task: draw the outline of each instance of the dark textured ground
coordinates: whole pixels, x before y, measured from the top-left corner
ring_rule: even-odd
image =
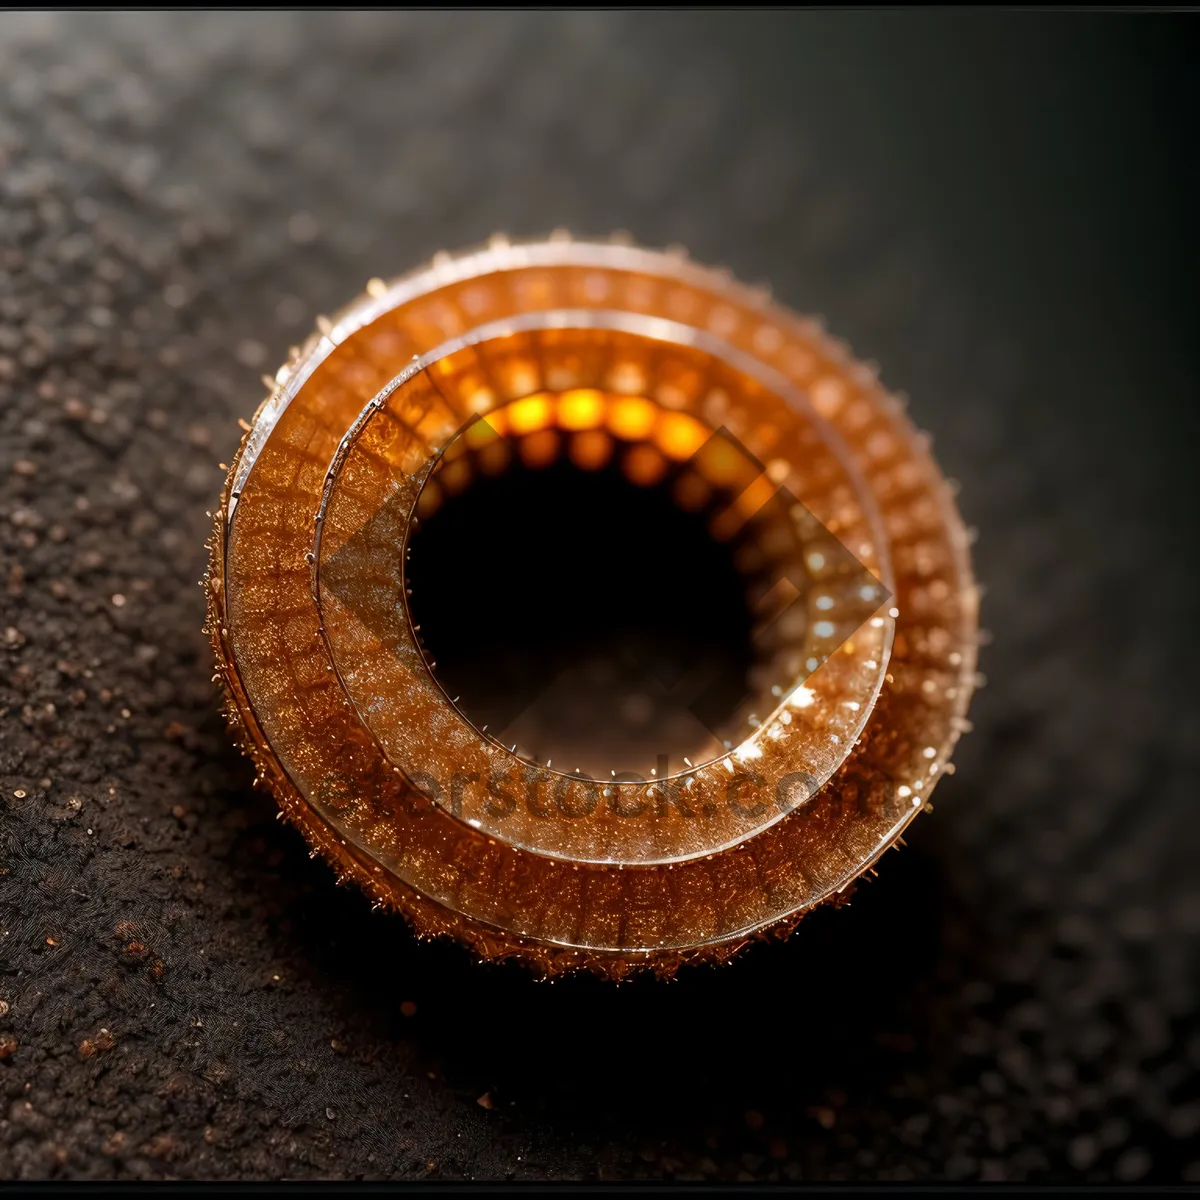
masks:
[[[1197,77],[1192,18],[1017,14],[567,15],[33,16],[0,14],[0,1016],[0,1177],[610,1178],[1200,1180],[1200,1030],[1195,571]],[[321,311],[444,247],[562,224],[587,233],[625,226],[651,245],[677,241],[817,312],[910,395],[974,524],[993,645],[956,776],[938,788],[936,808],[846,911],[817,914],[789,944],[756,949],[730,968],[613,989],[588,979],[536,986],[516,970],[478,967],[453,946],[421,946],[310,860],[226,743],[201,630],[203,547],[225,460],[270,371]]]

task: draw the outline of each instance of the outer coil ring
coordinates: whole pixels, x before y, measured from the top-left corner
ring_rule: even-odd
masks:
[[[286,814],[327,857],[384,905],[402,910],[422,934],[453,934],[487,957],[517,957],[548,973],[586,967],[617,977],[645,965],[666,973],[688,959],[720,959],[763,932],[787,929],[809,908],[838,896],[896,840],[946,769],[974,682],[977,604],[963,529],[948,488],[896,400],[815,325],[774,306],[768,298],[675,255],[557,239],[523,246],[495,239],[486,250],[436,262],[389,287],[377,281],[282,368],[232,465],[217,523],[207,587],[214,649],[237,735]],[[858,645],[832,653],[789,705],[790,691],[755,739],[824,727],[850,703],[856,719],[813,795],[721,840],[650,833],[644,852],[572,833],[585,826],[557,820],[558,845],[510,836],[414,785],[414,749],[445,771],[457,769],[462,748],[414,746],[410,692],[383,689],[390,715],[372,729],[346,680],[345,663],[363,660],[334,644],[342,636],[394,666],[402,657],[358,611],[331,616],[321,600],[321,564],[338,536],[347,544],[380,511],[379,491],[345,489],[338,522],[331,519],[361,432],[399,392],[459,387],[463,396],[489,392],[496,405],[548,387],[590,385],[600,368],[553,358],[554,335],[617,328],[636,342],[686,348],[755,383],[719,416],[764,460],[783,420],[757,420],[778,401],[811,414],[809,428],[854,483],[813,488],[800,498],[836,537],[855,529],[853,509],[871,532],[852,547],[895,599],[863,623]],[[427,458],[454,432],[444,422],[420,444]],[[509,381],[499,367],[523,356],[534,377]],[[856,681],[875,673],[868,696],[848,701],[852,665]],[[696,412],[728,388],[694,395]],[[658,379],[648,367],[638,382],[644,391]],[[395,461],[380,476],[395,484]]]

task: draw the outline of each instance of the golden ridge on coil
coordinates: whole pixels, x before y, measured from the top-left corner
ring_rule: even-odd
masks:
[[[216,521],[206,585],[210,633],[232,730],[285,815],[338,871],[426,936],[451,935],[487,959],[515,958],[547,976],[585,968],[616,979],[646,967],[666,976],[686,961],[723,961],[754,938],[788,932],[807,910],[840,898],[898,839],[949,767],[975,681],[978,600],[963,527],[947,484],[897,401],[817,325],[681,255],[559,237],[520,245],[499,237],[390,283],[372,279],[364,296],[327,321],[279,372],[232,462]],[[692,719],[687,750],[667,763],[553,762],[532,724],[504,742],[446,684],[419,619],[425,532],[474,488],[517,469],[536,480],[607,473],[646,493],[658,488],[728,549],[761,611],[748,681],[718,721]],[[707,584],[686,560],[625,561],[599,568],[584,556],[544,582],[552,610],[653,588],[680,606],[693,605]],[[467,584],[482,621],[513,571],[536,570],[536,552],[518,543],[488,549],[500,572]]]

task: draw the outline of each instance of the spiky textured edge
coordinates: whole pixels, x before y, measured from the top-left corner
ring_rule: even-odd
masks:
[[[650,950],[643,952],[590,950],[563,946],[523,937],[437,905],[358,853],[306,801],[272,755],[254,717],[225,638],[224,585],[225,519],[240,462],[261,409],[283,389],[290,373],[320,343],[329,319],[318,318],[318,328],[301,347],[292,347],[287,365],[273,378],[263,377],[272,389],[249,423],[241,422],[244,434],[229,466],[207,546],[210,564],[201,582],[206,598],[206,620],[203,630],[212,645],[223,710],[230,738],[255,765],[254,787],[265,786],[280,807],[277,816],[295,826],[312,848],[310,857],[320,856],[334,869],[338,885],[353,882],[370,898],[373,907],[403,916],[419,940],[449,939],[464,945],[483,962],[515,962],[547,981],[573,973],[587,972],[617,982],[648,971],[663,980],[673,977],[682,966],[693,964],[724,965],[752,944],[786,939],[806,915],[820,908],[839,908],[848,903],[856,887],[888,850],[903,846],[902,834],[861,865],[858,875],[839,890],[752,933],[688,949]],[[448,257],[443,251],[429,263],[408,273],[414,277]],[[351,310],[372,296],[370,287],[343,308]],[[631,240],[618,233],[610,240],[628,246]],[[770,302],[770,290],[762,289],[764,307]],[[837,786],[837,773],[825,786]],[[564,240],[560,230],[550,237]]]

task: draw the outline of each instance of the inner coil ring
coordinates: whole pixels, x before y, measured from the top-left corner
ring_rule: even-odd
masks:
[[[578,863],[636,866],[677,863],[724,851],[774,824],[812,797],[847,757],[867,722],[887,668],[893,619],[876,613],[890,595],[883,537],[875,507],[836,435],[786,380],[704,332],[624,313],[574,311],[523,316],[483,327],[415,361],[366,405],[340,443],[324,485],[312,550],[313,593],[329,658],[359,717],[389,762],[438,806],[473,828],[522,850]],[[557,352],[559,381],[584,389],[621,375],[631,392],[664,390],[660,380],[689,374],[701,382],[692,401],[677,387],[669,413],[686,414],[716,392],[729,397],[739,385],[752,390],[743,399],[779,436],[771,453],[819,515],[791,496],[797,514],[814,527],[823,601],[847,597],[813,625],[830,630],[823,646],[809,646],[754,730],[717,760],[638,782],[581,778],[522,760],[494,737],[480,732],[450,702],[422,660],[408,614],[404,577],[387,571],[388,547],[407,536],[420,490],[446,441],[455,438],[467,413],[486,420],[500,402],[494,386],[480,387],[481,373],[495,385],[496,369],[479,371],[490,346],[501,356],[521,337],[520,354],[542,360]],[[761,508],[787,492],[763,473],[755,482],[767,485],[748,504]],[[670,586],[670,581],[633,568],[616,586]],[[866,568],[829,533],[820,516],[836,525],[868,561]],[[364,520],[363,492],[377,486],[390,497]],[[579,354],[598,333],[609,339],[602,357]],[[528,395],[532,381],[508,388],[503,403],[519,402]],[[372,581],[356,605],[352,596],[355,573]],[[360,481],[354,498],[338,496],[347,475]],[[336,587],[322,589],[322,569],[332,561]],[[808,453],[808,483],[793,459]],[[485,389],[491,400],[472,404],[473,395]],[[572,371],[561,365],[567,359],[584,363]]]

